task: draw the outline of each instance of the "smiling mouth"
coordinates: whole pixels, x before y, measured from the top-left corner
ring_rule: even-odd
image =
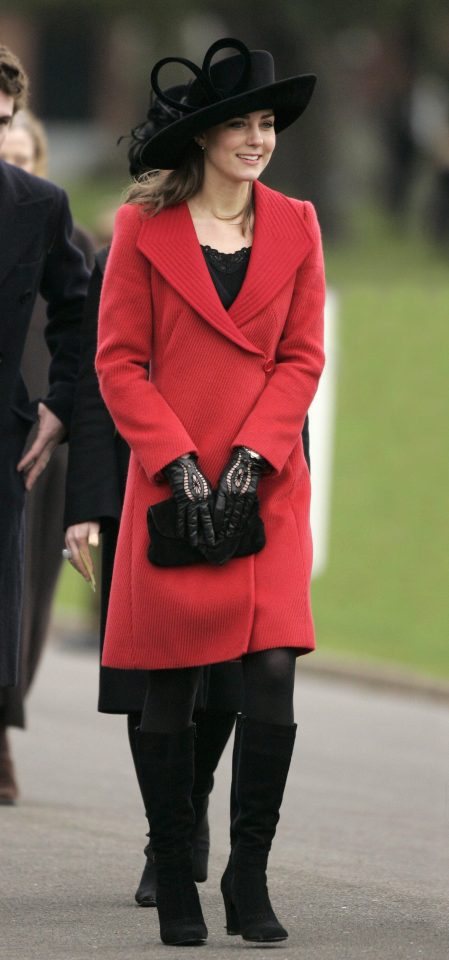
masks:
[[[236,156],[239,157],[237,158],[244,160],[244,161],[255,162],[261,159],[261,155],[242,155],[240,154]]]

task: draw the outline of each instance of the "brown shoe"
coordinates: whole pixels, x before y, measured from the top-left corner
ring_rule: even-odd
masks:
[[[0,805],[13,805],[18,797],[18,787],[14,773],[14,766],[10,752],[6,729],[0,726]]]

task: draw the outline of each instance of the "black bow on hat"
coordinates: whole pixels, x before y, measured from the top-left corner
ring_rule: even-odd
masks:
[[[275,80],[273,59],[270,53],[262,50],[250,51],[240,40],[225,38],[215,42],[207,51],[201,68],[188,59],[180,57],[166,57],[156,63],[151,73],[151,85],[159,104],[173,113],[162,129],[149,133],[139,152],[140,162],[147,168],[174,169],[182,163],[187,148],[195,137],[209,128],[225,121],[252,111],[268,109],[274,112],[276,132],[280,132],[296,120],[306,108],[314,89],[316,77],[310,73],[279,81]],[[162,90],[158,80],[161,68],[170,63],[181,63],[194,73],[194,80],[184,86]],[[236,49],[238,53],[213,63],[216,52],[226,48]]]

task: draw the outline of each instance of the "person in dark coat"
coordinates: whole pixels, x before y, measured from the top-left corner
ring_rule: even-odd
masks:
[[[41,479],[27,495],[25,510],[25,557],[23,603],[20,642],[20,665],[17,686],[3,689],[0,693],[0,740],[3,746],[0,752],[0,803],[10,804],[16,801],[19,793],[7,730],[10,726],[25,728],[25,699],[35,676],[47,635],[53,598],[62,561],[61,552],[64,544],[63,523],[67,444],[60,444],[56,449]],[[46,177],[48,169],[48,147],[44,127],[27,108],[16,113],[0,150],[0,158],[36,176]],[[44,335],[47,321],[46,304],[39,293],[33,311],[21,363],[21,371],[29,395],[34,397],[45,396],[50,358]],[[88,234],[76,225],[71,240],[82,252],[89,270],[93,265],[93,243]],[[28,440],[28,445],[34,440],[35,431],[33,427]]]
[[[25,495],[45,468],[53,451],[66,434],[70,423],[73,395],[79,360],[79,334],[88,277],[82,254],[71,242],[73,225],[66,195],[60,188],[0,161],[0,313],[1,317],[0,348],[1,368],[0,391],[0,687],[15,686],[18,676],[24,556],[24,509]],[[20,369],[21,360],[35,299],[39,291],[47,303],[46,342],[50,352],[49,387],[43,400],[30,400]],[[26,101],[27,81],[20,63],[6,47],[0,45],[0,144],[5,136],[13,115]],[[39,424],[37,436],[25,457],[23,452],[30,429],[37,419]]]

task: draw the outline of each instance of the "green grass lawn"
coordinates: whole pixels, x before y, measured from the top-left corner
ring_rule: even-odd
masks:
[[[81,225],[89,229],[94,233],[97,221],[105,212],[116,209],[122,201],[123,194],[130,181],[125,177],[120,179],[112,176],[106,176],[101,179],[85,182],[65,183],[61,185],[67,190],[74,219]]]
[[[356,217],[351,241],[326,251],[328,280],[340,297],[340,362],[329,563],[327,569],[313,584],[314,606],[318,642],[323,651],[386,661],[431,675],[449,677],[449,611],[448,496],[449,272],[448,255],[438,254],[413,229],[404,237],[393,225],[371,210],[361,210]],[[65,608],[90,601],[90,589],[67,568],[61,582],[58,600]],[[113,196],[113,184],[105,184],[95,200],[84,189],[71,194],[75,214],[84,222],[101,206],[101,196]]]
[[[448,526],[449,461],[448,452],[449,316],[449,272],[446,260],[414,236],[403,240],[394,230],[367,217],[364,236],[356,237],[352,246],[328,254],[328,278],[340,293],[341,354],[329,564],[326,572],[313,584],[314,607],[319,645],[325,650],[391,661],[429,674],[449,677]]]

